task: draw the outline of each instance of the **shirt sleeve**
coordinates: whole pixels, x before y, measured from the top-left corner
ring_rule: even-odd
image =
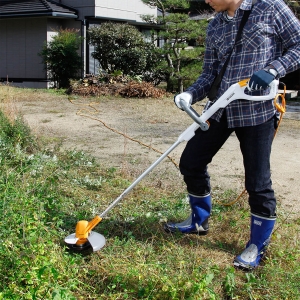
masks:
[[[292,72],[300,68],[300,22],[287,5],[280,0],[278,1],[274,1],[275,12],[274,15],[275,29],[281,42],[282,42],[284,51],[282,56],[278,57],[273,61],[271,63],[276,69],[281,77],[283,77],[288,73]]]

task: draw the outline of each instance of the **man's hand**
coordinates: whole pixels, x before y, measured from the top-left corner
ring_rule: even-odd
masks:
[[[181,105],[180,104],[180,100],[182,100],[186,103],[189,108],[192,102],[192,95],[186,92],[182,92],[184,93],[179,94],[174,97],[174,101],[177,107],[181,109],[182,109]]]
[[[263,69],[256,72],[251,76],[251,77],[248,85],[251,91],[255,90],[266,89],[269,85],[275,78],[275,75],[266,70]]]

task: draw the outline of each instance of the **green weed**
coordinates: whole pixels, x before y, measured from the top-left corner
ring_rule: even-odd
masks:
[[[300,218],[289,220],[284,212],[279,211],[275,231],[262,265],[254,271],[246,273],[231,267],[234,256],[242,251],[248,239],[249,231],[249,210],[246,202],[242,200],[230,206],[224,206],[221,200],[228,203],[237,192],[230,190],[213,194],[213,208],[210,220],[210,234],[206,236],[194,236],[171,235],[163,231],[163,225],[167,220],[180,221],[189,214],[189,205],[181,190],[163,190],[159,188],[140,184],[115,207],[94,230],[104,235],[107,240],[106,246],[100,251],[85,257],[68,253],[63,241],[66,236],[75,231],[76,222],[81,219],[89,220],[102,211],[134,180],[117,168],[105,168],[98,164],[95,159],[78,150],[62,151],[49,151],[41,147],[21,118],[15,123],[0,112],[0,161],[1,165],[0,182],[0,299],[179,299],[299,299],[300,264],[299,238]]]

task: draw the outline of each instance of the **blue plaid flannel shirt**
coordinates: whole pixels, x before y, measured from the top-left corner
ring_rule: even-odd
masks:
[[[228,54],[233,46],[234,48],[220,86],[217,96],[218,98],[233,84],[247,78],[250,78],[253,73],[271,64],[274,66],[278,73],[279,77],[283,77],[288,73],[300,68],[300,22],[282,0],[258,0],[252,8],[252,0],[244,0],[239,9],[236,10],[234,18],[228,21],[223,12],[217,14],[207,27],[206,49],[204,58],[203,71],[195,83],[185,90],[193,95],[193,104],[205,98],[215,77],[220,71],[227,58]],[[232,128],[236,127],[251,126],[258,125],[270,119],[276,112],[273,101],[251,101],[242,99],[231,102],[226,108],[228,127]],[[252,9],[252,11],[242,33],[240,41],[234,46],[236,34],[243,15],[243,11]],[[220,109],[211,117],[218,121],[222,117],[223,109]],[[248,92],[252,95],[259,95],[268,94],[269,90]]]

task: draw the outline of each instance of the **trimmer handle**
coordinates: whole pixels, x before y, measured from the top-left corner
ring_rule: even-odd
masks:
[[[180,104],[182,108],[196,123],[200,126],[201,130],[205,131],[209,129],[209,124],[205,121],[202,120],[200,115],[198,114],[196,110],[195,110],[190,106],[188,106],[186,102],[184,100],[180,100]]]
[[[182,108],[200,127],[204,131],[208,130],[209,126],[208,120],[215,112],[221,108],[225,108],[229,103],[235,100],[240,99],[252,101],[258,101],[273,100],[278,92],[278,87],[279,81],[275,80],[270,83],[270,91],[268,95],[256,96],[249,95],[245,94],[245,89],[249,86],[247,86],[249,79],[246,79],[230,86],[228,90],[205,111],[203,112],[201,116],[191,107],[188,106],[184,100],[180,100],[180,104]]]

